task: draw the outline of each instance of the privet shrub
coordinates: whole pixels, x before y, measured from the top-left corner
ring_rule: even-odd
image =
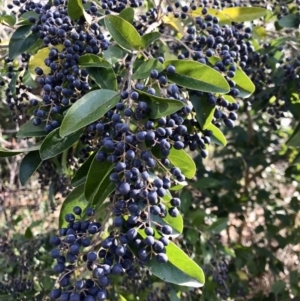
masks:
[[[60,210],[58,231],[42,249],[44,269],[54,268],[39,280],[32,264],[29,279],[20,286],[3,284],[4,297],[22,300],[99,301],[108,300],[218,300],[254,298],[255,290],[250,293],[247,284],[261,273],[251,270],[251,260],[254,265],[255,254],[241,244],[223,246],[218,233],[227,227],[229,213],[236,213],[236,219],[242,219],[244,206],[252,207],[258,198],[262,205],[277,206],[260,195],[259,187],[251,184],[271,162],[270,155],[261,156],[268,146],[281,140],[279,132],[282,118],[298,118],[300,56],[297,52],[299,44],[299,2],[231,1],[190,1],[186,3],[169,1],[107,1],[55,0],[43,3],[23,0],[14,0],[1,15],[1,23],[13,30],[2,57],[1,84],[4,88],[4,101],[9,107],[16,122],[22,124],[16,137],[29,139],[27,149],[1,149],[1,157],[26,153],[20,165],[20,181],[23,186],[37,170],[42,184],[50,189],[52,195],[60,191],[66,197]],[[300,293],[294,279],[287,288],[285,300]],[[214,157],[224,169],[205,168],[207,156]],[[272,288],[271,297],[285,292],[285,282],[281,280]],[[288,143],[293,147],[299,146],[298,126]],[[277,260],[274,254],[264,246],[270,265]],[[217,215],[211,216],[205,209],[217,207]],[[279,148],[275,150],[274,161],[280,161]],[[6,244],[3,252],[9,255],[10,243]],[[230,139],[227,148],[217,148],[228,144],[224,132]],[[53,263],[45,254],[49,249]],[[273,225],[270,217],[264,226]],[[253,247],[257,253],[261,247],[257,244]],[[287,151],[284,158],[289,159],[291,154]],[[286,240],[281,247],[293,242]],[[238,181],[245,176],[244,185]],[[28,239],[34,238],[27,230]],[[248,263],[250,271],[243,270]],[[278,136],[274,143],[272,135]],[[274,263],[274,268],[283,269]]]

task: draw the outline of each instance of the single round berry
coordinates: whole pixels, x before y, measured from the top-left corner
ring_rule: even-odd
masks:
[[[166,70],[168,74],[175,74],[176,73],[176,69],[175,66],[171,65],[170,64],[167,68],[167,70]]]
[[[160,263],[164,263],[168,262],[168,256],[166,254],[162,253],[158,253],[156,256],[157,261]]]
[[[94,261],[97,259],[97,253],[93,251],[92,251],[88,253],[87,256],[87,261],[93,262]]]
[[[73,209],[74,214],[79,215],[81,215],[82,211],[82,210],[79,206],[75,206]]]

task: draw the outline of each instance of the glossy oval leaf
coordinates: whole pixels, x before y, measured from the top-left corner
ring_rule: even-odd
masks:
[[[173,60],[169,61],[166,61],[164,65],[167,69],[168,65],[173,65],[176,69],[176,74],[168,74],[168,78],[175,83],[186,88],[199,91],[215,93],[228,93],[230,89],[228,82],[225,79],[219,72],[208,66],[204,64],[197,62],[189,60]]]
[[[144,49],[151,45],[154,41],[158,40],[161,36],[162,35],[158,32],[151,32],[149,33],[148,33],[142,36],[141,41],[142,39],[142,46]]]
[[[190,179],[194,177],[196,173],[196,166],[194,160],[183,150],[177,150],[173,148],[171,148],[168,158],[173,165],[180,168],[181,171],[183,175]]]
[[[4,14],[0,16],[0,23],[4,22],[5,23],[6,23],[11,26],[14,26],[16,22],[16,16],[12,14],[10,15]]]
[[[177,217],[173,217],[168,214],[167,215],[165,218],[161,218],[160,216],[154,215],[150,213],[151,218],[150,219],[152,227],[153,227],[154,229],[157,224],[158,223],[163,226],[164,225],[169,225],[172,227],[173,231],[171,235],[168,235],[174,238],[180,236],[178,235],[182,234],[183,228],[183,218],[181,214],[180,213]],[[167,209],[171,207],[172,207],[168,202],[166,205]]]
[[[32,25],[33,24],[29,21],[29,17],[33,17],[37,19],[38,19],[39,15],[36,12],[32,11],[28,11],[24,13],[19,17],[19,19],[17,25],[30,25],[28,24]]]
[[[116,188],[115,183],[111,182],[109,179],[109,177],[106,177],[101,184],[98,189],[92,201],[92,205],[95,205],[97,210],[98,209],[103,205],[103,204],[106,199],[114,192]]]
[[[57,128],[47,135],[47,136],[43,141],[40,150],[40,155],[43,160],[45,160],[54,157],[59,154],[71,147],[72,145],[78,141],[83,131],[84,130],[80,130],[67,136],[63,137],[63,138],[59,136],[59,128]]]
[[[192,102],[194,109],[196,113],[197,120],[203,130],[207,128],[213,119],[214,118],[215,106],[209,105],[206,99],[204,99],[208,96],[198,96],[194,94],[190,97],[190,101]]]
[[[32,77],[30,72],[28,71],[30,70],[26,70],[24,73],[24,75],[22,77],[22,82],[28,87],[32,88],[36,88],[38,87],[37,84]]]
[[[163,71],[164,69],[164,65],[160,63],[157,59],[149,59],[149,60],[142,63],[134,73],[132,77],[132,79],[142,79],[146,78],[150,76],[150,72],[155,69],[159,72]]]
[[[296,147],[300,147],[300,123],[299,123],[294,130],[293,134],[291,136],[287,142],[286,141],[287,146]]]
[[[223,217],[225,218],[219,218],[206,229],[215,233],[219,233],[223,230],[227,228],[228,221],[228,217]]]
[[[123,18],[123,19],[132,24],[134,20],[134,9],[132,7],[128,7],[124,9],[120,12],[119,17]]]
[[[34,173],[40,165],[42,161],[42,160],[40,157],[39,151],[31,151],[33,152],[29,152],[22,160],[20,164],[19,173],[20,184],[24,186],[27,181]]]
[[[149,117],[149,118],[156,119],[172,114],[176,112],[181,109],[184,105],[185,104],[181,101],[174,99],[163,98],[146,93],[140,90],[136,91],[141,95],[140,99],[146,102],[151,111],[150,110]]]
[[[146,265],[151,271],[155,275],[162,280],[167,282],[172,283],[183,286],[194,287],[202,287],[205,282],[205,277],[202,269],[186,254],[178,247],[174,243],[170,241],[169,245],[166,248],[166,254],[169,260],[167,263],[162,264],[158,262],[154,255]]]
[[[71,0],[73,1],[68,1],[67,11],[69,16],[72,20],[77,20],[81,17],[83,16],[87,22],[87,23],[91,24],[92,20],[92,16],[87,13],[84,9],[82,2],[82,0]]]
[[[132,25],[121,17],[113,15],[109,15],[104,19],[105,23],[105,25],[111,35],[118,45],[123,48],[130,51],[137,50],[142,46],[141,38],[139,34],[133,25]]]
[[[206,13],[212,16],[217,17],[219,20],[219,24],[230,24],[231,22],[230,18],[227,16],[221,11],[216,9],[208,8],[207,10],[208,12]],[[188,14],[191,15],[193,17],[201,17],[205,16],[202,13],[202,8],[200,7],[195,10],[193,10]]]
[[[9,149],[1,147],[0,148],[0,157],[9,157],[17,155],[21,153],[24,153],[39,150],[41,146],[41,144],[35,144],[37,145],[33,145],[26,148],[14,149]]]
[[[289,14],[280,18],[278,22],[281,27],[290,28],[297,28],[299,25],[300,24],[299,15],[295,13],[296,14]]]
[[[211,141],[218,145],[222,146],[226,146],[227,142],[226,138],[221,131],[221,130],[211,123],[206,129],[212,131]]]
[[[44,121],[38,126],[33,125],[33,121],[31,120],[28,121],[28,122],[21,126],[17,134],[15,135],[19,138],[34,137],[43,137],[47,135],[47,134],[44,129],[46,122]]]
[[[127,299],[123,296],[120,294],[119,293],[119,297],[120,301],[127,301]]]
[[[90,166],[87,176],[85,184],[84,193],[87,200],[87,201],[92,202],[96,194],[105,178],[108,177],[113,167],[112,163],[110,163],[106,161],[102,162],[98,162],[95,156]]]
[[[117,90],[117,81],[116,76],[112,68],[111,67],[107,68],[94,68],[88,67],[87,70],[89,72],[89,76],[94,80],[97,85],[103,89],[113,90]]]
[[[111,68],[111,64],[101,57],[93,54],[85,54],[79,58],[78,63],[81,67],[98,67],[107,68]]]
[[[103,51],[103,56],[110,64],[114,64],[119,60],[123,58],[123,53],[122,49],[118,46],[116,45],[112,45],[114,46],[109,46],[107,50]]]
[[[89,156],[89,157],[77,170],[74,176],[71,181],[71,185],[74,187],[78,186],[84,183],[86,179],[90,166],[96,154],[97,153],[94,153]]]
[[[221,12],[233,21],[236,22],[241,22],[252,21],[264,16],[265,16],[268,11],[269,10],[259,7],[229,7],[231,8],[226,8],[221,11]]]
[[[236,101],[232,96],[228,95],[222,95],[222,98],[226,100],[227,102],[232,103],[236,103]]]
[[[254,93],[255,89],[255,86],[251,80],[240,67],[238,67],[233,78],[233,79],[236,83],[236,88],[239,89],[240,93],[238,96],[238,97],[242,98],[246,98],[250,96]]]
[[[15,96],[16,96],[16,84],[20,74],[19,72],[15,72],[17,73],[13,73],[13,75],[8,85],[8,86],[10,90],[12,95]]]
[[[44,60],[48,57],[50,50],[49,46],[45,48],[41,49],[34,55],[30,57],[29,62],[28,69],[34,79],[35,79],[37,75],[36,76],[35,69],[38,67],[42,69],[44,73],[45,74],[49,74],[51,70],[50,67],[46,66]]]
[[[177,31],[177,35],[179,39],[183,37],[185,33],[185,31],[181,21],[179,18],[175,18],[173,14],[172,16],[171,14],[167,16],[165,14],[162,19],[164,24],[168,25],[173,28],[173,29]]]
[[[102,117],[103,115],[117,104],[119,100],[118,92],[109,90],[102,89],[100,90],[95,90],[88,93],[74,103],[71,107],[67,112],[62,122],[60,129],[60,136],[63,137],[67,136],[95,121]]]
[[[19,55],[24,52],[32,46],[38,38],[37,34],[32,34],[31,29],[31,25],[25,25],[16,29],[16,30],[13,34],[9,42],[9,59],[13,59],[17,57]]]
[[[79,206],[82,210],[84,210],[88,204],[88,203],[85,198],[84,193],[84,184],[82,184],[71,191],[65,199],[61,207],[60,213],[59,216],[59,226],[60,228],[65,227],[68,225],[64,218],[66,214],[71,213],[73,213],[73,209],[75,206]]]

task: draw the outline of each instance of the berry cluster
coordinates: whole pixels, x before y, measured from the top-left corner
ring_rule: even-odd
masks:
[[[38,177],[38,181],[41,186],[42,191],[48,187],[48,186],[52,184],[53,189],[53,193],[55,196],[58,192],[65,198],[71,190],[70,178],[67,175],[63,174],[61,170],[56,166],[52,160],[44,160],[41,164],[37,170]],[[67,168],[72,171],[77,170],[79,166],[78,161],[73,155],[72,151],[69,151],[67,155],[67,160],[65,168]],[[62,160],[62,155],[58,155],[58,160]]]
[[[213,281],[217,283],[218,287],[216,290],[216,294],[220,296],[222,298],[226,300],[229,296],[230,292],[226,284],[226,282],[228,279],[228,262],[223,258],[222,257],[220,261],[212,260],[211,259],[211,264],[213,268],[212,271]]]
[[[24,76],[23,71],[27,68],[30,56],[28,54],[22,53],[21,58],[17,64],[14,64],[14,61],[9,59],[10,58],[5,58],[5,65],[7,72],[6,76],[8,81],[3,80],[0,82],[0,86],[5,88],[5,99],[6,103],[11,111],[13,117],[16,121],[21,118],[18,116],[24,116],[26,112],[27,105],[31,96],[30,96],[32,92],[32,88],[24,84]],[[6,86],[7,82],[15,84],[12,85],[7,85]]]
[[[53,289],[50,293],[50,298],[54,300],[60,298],[60,300],[81,301],[105,300],[107,296],[107,288],[110,284],[110,276],[115,275],[125,274],[133,278],[136,274],[135,265],[146,263],[151,257],[155,256],[157,261],[161,263],[167,262],[168,258],[166,254],[165,245],[168,245],[168,239],[162,236],[158,239],[154,238],[154,230],[150,227],[145,227],[141,222],[139,228],[144,228],[145,238],[141,239],[136,228],[137,221],[130,217],[126,220],[118,215],[113,220],[113,224],[114,230],[104,239],[99,238],[103,229],[101,224],[95,220],[95,211],[89,207],[84,214],[88,217],[84,221],[79,217],[83,215],[81,208],[76,206],[73,210],[74,213],[66,214],[65,219],[68,223],[67,228],[61,228],[59,232],[60,236],[55,236],[50,239],[50,244],[56,247],[49,255],[57,261],[53,268],[55,273],[60,274],[58,284],[60,288]],[[77,279],[79,270],[83,274],[86,270],[90,271],[91,276]],[[163,226],[161,232],[170,234],[171,230],[169,226]],[[117,208],[124,207],[119,200],[115,205],[114,214]],[[137,248],[136,256],[130,249]],[[130,210],[134,210],[131,206]]]
[[[41,260],[37,265],[36,260],[41,254],[41,249],[45,244],[45,240],[42,238],[38,238],[34,240],[23,239],[22,238],[11,239],[2,234],[0,236],[0,254],[1,258],[0,267],[0,296],[6,295],[7,300],[24,300],[24,296],[25,292],[29,296],[35,294],[34,283],[34,274],[30,267],[31,267],[35,264],[35,270],[45,269]]]

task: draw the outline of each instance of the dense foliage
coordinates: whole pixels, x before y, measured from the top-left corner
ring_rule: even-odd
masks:
[[[300,68],[299,43],[300,1],[191,1],[187,4],[173,1],[108,1],[56,0],[45,2],[14,0],[1,15],[0,19],[8,37],[1,48],[1,82],[4,102],[11,112],[12,119],[19,127],[15,137],[27,141],[27,147],[12,149],[0,147],[0,157],[11,157],[25,153],[19,168],[20,184],[25,185],[36,172],[42,189],[47,190],[50,207],[56,209],[55,196],[59,193],[65,198],[61,206],[56,234],[50,233],[45,226],[41,237],[34,236],[34,223],[26,229],[24,235],[9,234],[1,236],[0,295],[8,300],[100,301],[105,300],[289,300],[300,295],[298,270],[285,261],[281,253],[290,250],[289,256],[296,256],[300,233],[299,228],[298,153],[300,129],[295,124],[299,117]],[[15,221],[4,228],[15,229],[19,221]],[[264,277],[268,279],[268,290],[262,285]]]

